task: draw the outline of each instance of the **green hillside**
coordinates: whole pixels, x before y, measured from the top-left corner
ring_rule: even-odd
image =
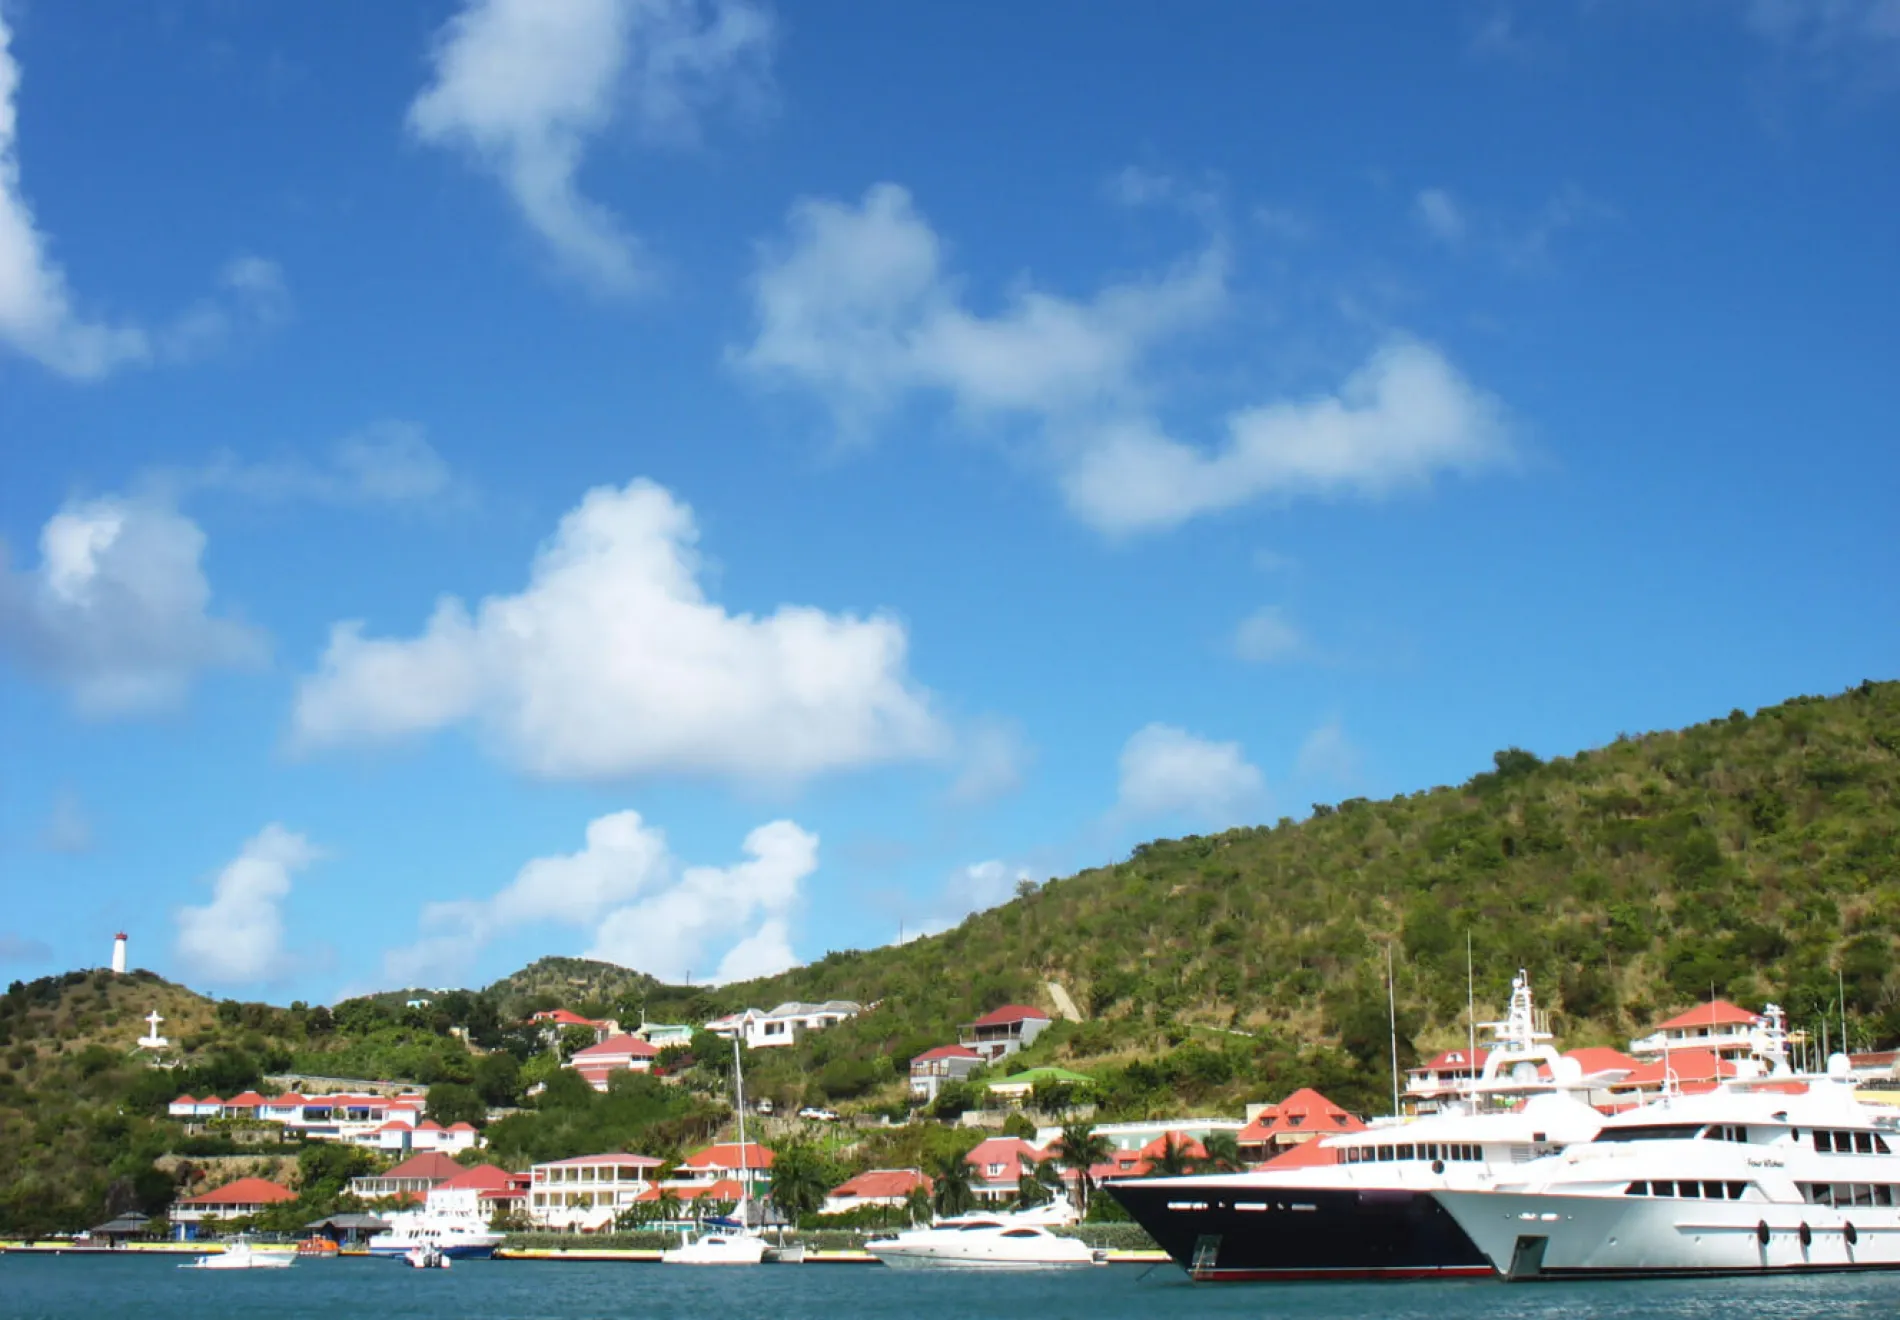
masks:
[[[548,956],[539,959],[516,972],[489,985],[484,991],[508,1017],[521,1017],[544,1008],[565,1007],[579,1011],[582,1004],[591,1005],[598,1013],[625,1016],[637,1021],[637,1006],[643,998],[662,989],[654,977],[613,964],[581,958]],[[636,1014],[623,1014],[623,1007],[635,1007]]]
[[[1091,1020],[1057,1027],[1044,1056],[1067,1061],[1140,1061],[1147,1084],[1170,1050],[1194,1037],[1192,1068],[1213,1079],[1260,1079],[1265,1091],[1298,1056],[1369,1104],[1386,1086],[1385,947],[1394,949],[1404,1052],[1464,1039],[1466,936],[1476,952],[1481,1017],[1501,1011],[1511,973],[1525,966],[1568,1043],[1617,1042],[1663,1013],[1718,993],[1752,1004],[1778,999],[1799,1026],[1813,1023],[1834,1001],[1839,978],[1858,1042],[1900,1036],[1894,949],[1900,930],[1900,682],[1869,682],[1833,698],[1804,698],[1545,762],[1513,748],[1467,782],[1378,802],[1356,799],[1316,809],[1311,819],[1141,845],[1128,860],[1056,881],[935,938],[867,952],[838,953],[780,976],[720,991],[724,1004],[850,996],[882,1007],[811,1050],[821,1071],[839,1051],[904,1053],[1003,1000],[1050,1004],[1044,982],[1060,982]],[[1146,1084],[1146,1093],[1165,1103],[1166,1086]]]

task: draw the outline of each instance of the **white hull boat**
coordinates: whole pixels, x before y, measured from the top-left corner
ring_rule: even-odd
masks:
[[[706,1220],[694,1236],[683,1236],[680,1245],[662,1252],[661,1263],[679,1265],[758,1265],[764,1262],[767,1248],[766,1240],[747,1224],[748,1193],[750,1184],[746,1166],[747,1145],[742,1067],[738,1040],[735,1036],[733,1043],[735,1095],[735,1111],[738,1117],[740,1199],[731,1217],[717,1217]],[[798,1256],[802,1262],[802,1246]]]
[[[228,1244],[221,1253],[204,1255],[180,1264],[179,1268],[214,1270],[270,1269],[284,1269],[294,1265],[296,1257],[291,1253],[263,1253],[255,1251],[250,1242],[240,1239]]]
[[[491,1257],[504,1236],[467,1220],[421,1212],[412,1212],[392,1217],[390,1229],[371,1238],[368,1244],[369,1255],[407,1260],[413,1252],[434,1253],[445,1259],[483,1259]]]
[[[901,1269],[1049,1270],[1089,1267],[1106,1263],[1106,1252],[1091,1248],[1079,1240],[1057,1236],[1039,1224],[1014,1221],[1008,1216],[971,1216],[949,1220],[865,1243],[865,1250],[883,1263]]]

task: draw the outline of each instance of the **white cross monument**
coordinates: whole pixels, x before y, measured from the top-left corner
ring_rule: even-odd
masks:
[[[148,1050],[157,1050],[165,1048],[168,1044],[167,1039],[159,1034],[159,1025],[164,1020],[155,1008],[144,1020],[148,1023],[149,1029],[148,1034],[137,1041],[139,1047]]]

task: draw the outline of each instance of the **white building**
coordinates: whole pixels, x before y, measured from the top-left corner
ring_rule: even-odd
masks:
[[[820,1030],[857,1015],[862,1011],[860,1005],[852,1001],[835,1000],[817,1004],[788,1001],[767,1012],[751,1008],[707,1022],[704,1029],[727,1040],[738,1038],[748,1048],[791,1045],[806,1032]]]
[[[994,1062],[1015,1053],[1031,1044],[1051,1023],[1050,1017],[1039,1009],[1022,1005],[1005,1005],[962,1027],[959,1034],[961,1045],[981,1055],[986,1062]]]
[[[649,1156],[622,1153],[584,1156],[534,1165],[529,1170],[528,1218],[538,1227],[556,1231],[598,1231],[612,1226],[614,1220],[654,1186],[653,1176],[663,1162]]]
[[[496,1194],[509,1192],[517,1182],[528,1183],[526,1176],[512,1174],[496,1166],[484,1164],[474,1166],[455,1176],[430,1188],[426,1194],[425,1207],[429,1214],[465,1220],[484,1226],[492,1219]]]
[[[913,1103],[932,1103],[946,1084],[965,1079],[985,1062],[983,1056],[963,1045],[951,1044],[936,1047],[911,1059],[909,1089]]]
[[[1725,1060],[1751,1058],[1767,1050],[1766,1018],[1718,998],[1659,1023],[1649,1035],[1630,1041],[1630,1054],[1639,1060],[1650,1061],[1662,1058],[1666,1051],[1706,1050]]]
[[[423,1117],[427,1098],[419,1092],[393,1096],[342,1094],[312,1096],[290,1093],[268,1098],[249,1090],[233,1098],[179,1096],[167,1106],[170,1117],[199,1122],[217,1119],[249,1119],[279,1124],[309,1139],[342,1141],[388,1151],[438,1151],[454,1153],[485,1144],[480,1132],[465,1122],[445,1127]]]
[[[651,1071],[660,1049],[646,1040],[630,1035],[614,1035],[586,1048],[576,1051],[563,1066],[580,1073],[596,1091],[606,1091],[613,1073],[624,1071],[647,1073]]]

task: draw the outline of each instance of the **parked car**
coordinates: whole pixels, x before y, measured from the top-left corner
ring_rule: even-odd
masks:
[[[832,1109],[813,1106],[808,1106],[798,1110],[798,1117],[809,1120],[829,1122],[839,1121],[839,1114]]]
[[[757,1101],[756,1106],[756,1111],[761,1114],[769,1116],[773,1114],[775,1109],[774,1102],[768,1098],[764,1098]]]

